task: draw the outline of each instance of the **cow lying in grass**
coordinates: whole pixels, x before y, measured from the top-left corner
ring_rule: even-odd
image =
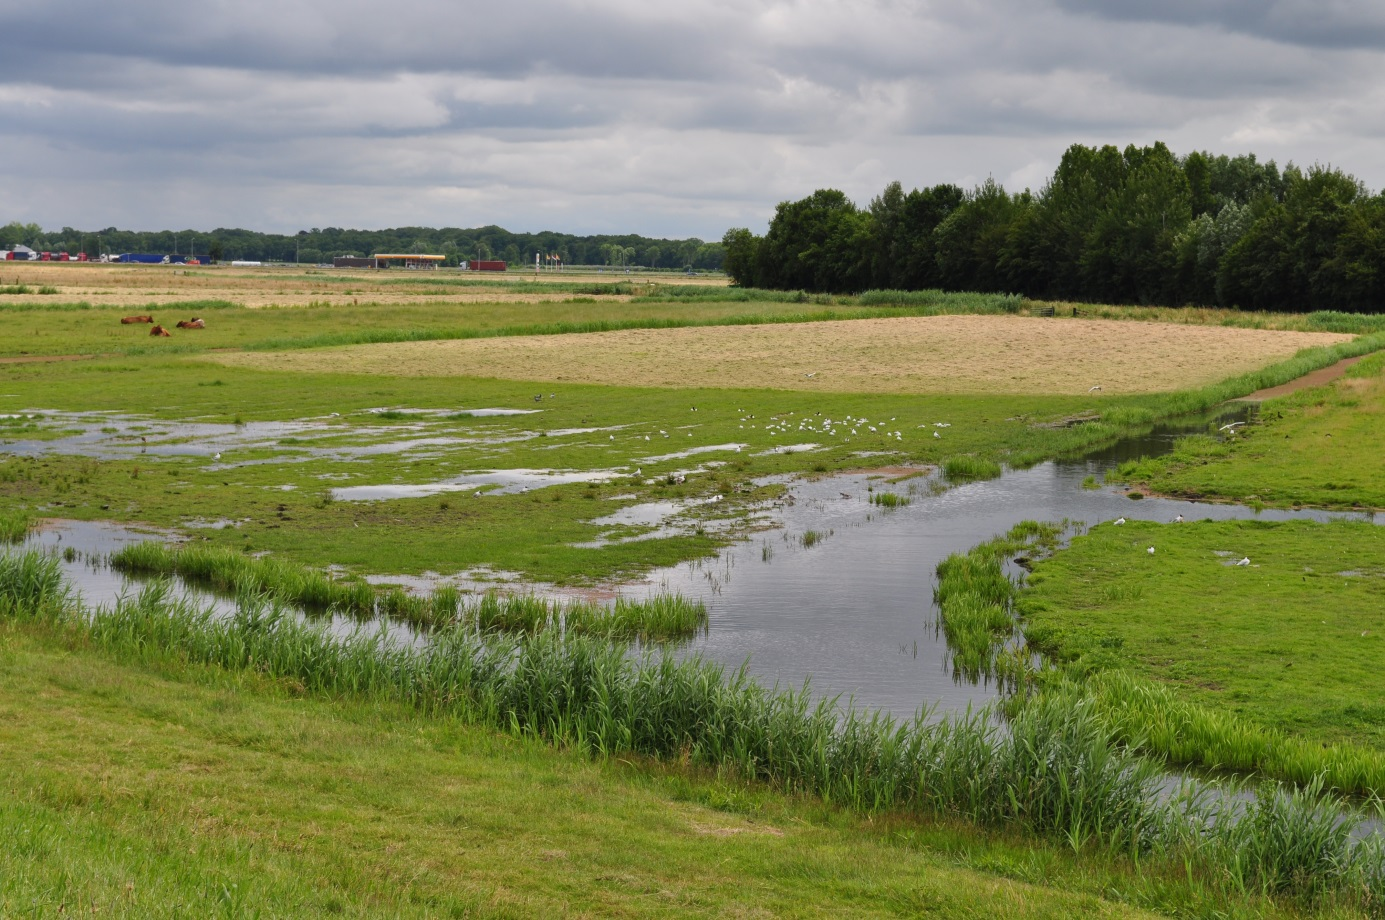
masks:
[[[150,331],[150,335],[154,337],[171,337],[171,333],[160,325],[154,325]]]
[[[120,320],[121,324],[145,324],[143,323],[153,324],[154,320],[152,316],[144,315],[138,316],[129,316],[125,317]]]
[[[194,318],[190,320],[177,322],[176,327],[182,329],[201,329],[205,328],[205,323],[203,319],[199,318]]]

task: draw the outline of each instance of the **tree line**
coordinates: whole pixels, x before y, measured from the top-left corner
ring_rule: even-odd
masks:
[[[243,260],[313,263],[330,261],[335,256],[367,256],[379,253],[410,253],[444,255],[446,266],[473,259],[501,259],[518,266],[532,263],[535,253],[560,255],[565,263],[573,265],[641,266],[646,268],[716,270],[723,268],[723,244],[696,239],[654,239],[631,234],[579,236],[554,232],[514,233],[495,226],[470,229],[409,227],[374,231],[319,227],[292,234],[269,234],[250,230],[221,228],[208,232],[187,230],[146,232],[122,230],[112,227],[97,231],[84,231],[66,227],[54,232],[44,231],[38,224],[13,222],[0,227],[0,249],[23,244],[40,251],[86,252],[93,257],[101,253],[149,252],[199,255],[218,260]]]
[[[1205,305],[1283,311],[1334,309],[1364,312],[1385,311],[1385,194],[1372,195],[1357,178],[1329,166],[1279,168],[1250,154],[1231,157],[1198,151],[1178,158],[1161,142],[1148,147],[1070,146],[1052,177],[1039,192],[1010,193],[991,178],[969,192],[949,183],[907,192],[895,181],[862,209],[838,190],[819,190],[802,200],[780,203],[763,237],[739,227],[724,235],[726,270],[742,286],[850,294],[869,289],[931,289],[1016,293],[1035,298],[1124,304]]]

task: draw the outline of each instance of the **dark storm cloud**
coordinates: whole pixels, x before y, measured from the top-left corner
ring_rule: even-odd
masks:
[[[0,145],[33,181],[0,185],[0,218],[77,225],[250,225],[272,230],[297,225],[486,224],[718,236],[728,224],[761,226],[777,201],[829,185],[866,200],[885,183],[975,182],[990,174],[1018,186],[1040,185],[1068,144],[1167,141],[1177,150],[1252,151],[1281,160],[1333,160],[1379,186],[1385,130],[1384,13],[1365,3],[1163,3],[999,0],[962,4],[930,0],[694,0],[674,5],[632,0],[537,0],[515,7],[421,0],[397,8],[358,0],[248,0],[187,5],[164,2],[0,2]]]
[[[1162,0],[1156,3],[1137,0],[1059,0],[1060,7],[1099,18],[1133,22],[1155,22],[1198,28],[1211,26],[1229,32],[1254,36],[1293,45],[1350,49],[1385,49],[1385,6],[1376,0],[1221,0]]]

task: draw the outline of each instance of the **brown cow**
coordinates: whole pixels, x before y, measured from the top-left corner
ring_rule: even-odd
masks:
[[[139,316],[128,316],[121,319],[121,324],[145,324],[143,323],[153,324],[154,320],[152,316],[144,315]]]
[[[188,321],[180,321],[176,324],[177,328],[186,329],[201,329],[205,328],[205,323],[203,319],[199,318],[194,318]]]
[[[154,325],[150,331],[150,335],[154,337],[171,337],[171,333],[160,325]]]

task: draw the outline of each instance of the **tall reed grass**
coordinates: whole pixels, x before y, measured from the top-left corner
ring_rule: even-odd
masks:
[[[1229,711],[1211,709],[1176,697],[1169,689],[1114,668],[1089,676],[1082,684],[1101,717],[1118,739],[1174,763],[1276,776],[1304,788],[1316,783],[1342,794],[1385,797],[1385,754],[1357,746],[1330,746],[1309,742],[1249,722]]]
[[[194,544],[175,546],[151,541],[127,546],[110,555],[110,564],[122,572],[149,575],[176,575],[229,595],[255,591],[311,612],[337,611],[360,617],[383,615],[422,627],[439,628],[455,623],[470,623],[484,630],[512,630],[532,633],[555,627],[579,634],[619,639],[664,640],[691,637],[707,626],[706,605],[677,595],[659,595],[643,600],[618,599],[611,607],[580,601],[563,602],[530,595],[487,594],[478,599],[466,600],[455,586],[441,585],[428,596],[415,595],[395,587],[381,591],[360,579],[335,579],[319,571],[269,557],[252,557],[232,549]]]
[[[35,523],[33,516],[28,510],[20,508],[0,510],[0,543],[9,544],[18,543],[25,539]]]
[[[604,756],[633,754],[720,768],[789,791],[868,811],[894,809],[961,817],[986,826],[1013,827],[1081,849],[1093,847],[1178,866],[1206,884],[1332,903],[1378,904],[1385,895],[1385,858],[1378,844],[1352,844],[1350,820],[1337,824],[1336,803],[1304,795],[1267,795],[1241,814],[1209,803],[1161,800],[1157,766],[1121,747],[1090,701],[1072,693],[1036,699],[1002,728],[987,710],[931,722],[923,712],[908,722],[814,698],[808,689],[767,689],[748,678],[745,668],[731,673],[708,661],[647,652],[634,658],[616,644],[547,630],[532,635],[490,636],[464,629],[440,630],[422,647],[398,644],[372,632],[342,638],[289,614],[262,596],[242,594],[236,615],[223,618],[172,599],[166,582],[156,582],[109,608],[87,611],[53,595],[55,564],[35,551],[0,560],[0,616],[44,624],[114,653],[255,671],[311,693],[402,701],[428,713],[451,714]]]

